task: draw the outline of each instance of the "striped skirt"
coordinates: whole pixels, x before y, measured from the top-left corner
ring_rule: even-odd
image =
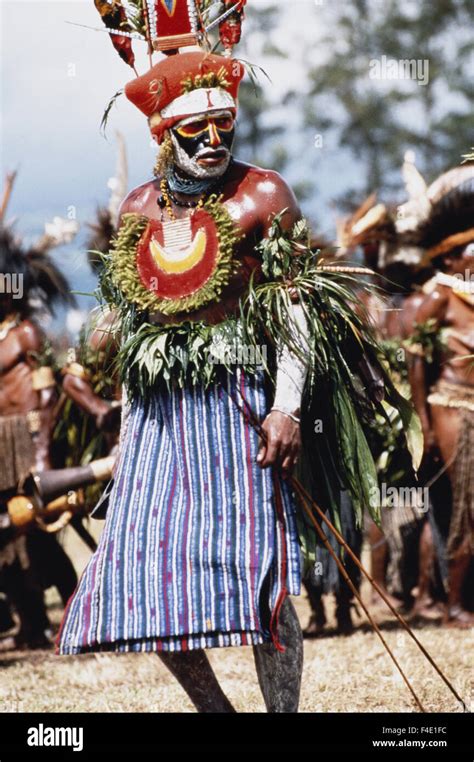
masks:
[[[300,551],[297,536],[294,499],[286,483],[271,469],[261,469],[255,464],[259,445],[258,436],[243,410],[251,409],[258,421],[267,415],[267,401],[262,377],[246,376],[239,371],[206,390],[200,387],[156,393],[145,403],[136,399],[129,408],[104,528],[97,551],[93,555],[66,610],[58,639],[58,653],[69,654],[103,650],[124,651],[181,650],[274,642],[278,645],[278,611],[286,595],[300,592]]]

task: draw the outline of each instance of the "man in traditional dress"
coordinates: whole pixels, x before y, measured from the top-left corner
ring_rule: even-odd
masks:
[[[337,496],[347,485],[346,470],[359,469],[349,482],[367,498],[370,478],[375,482],[375,469],[353,408],[360,396],[347,375],[350,347],[356,346],[354,365],[359,361],[360,344],[344,316],[355,320],[365,348],[365,329],[334,286],[331,305],[320,287],[306,227],[292,191],[277,173],[236,161],[232,154],[238,89],[245,70],[239,61],[195,49],[170,55],[126,86],[125,93],[147,118],[153,136],[161,147],[155,179],[133,190],[122,204],[120,229],[101,279],[103,295],[122,325],[118,362],[126,394],[118,458],[101,540],[66,611],[58,641],[60,654],[94,651],[155,651],[178,679],[199,711],[233,712],[215,677],[203,649],[215,647],[251,645],[266,706],[269,712],[297,712],[301,680],[303,648],[298,618],[288,596],[299,594],[301,573],[296,505],[288,481],[301,447],[300,416],[305,378],[314,359],[327,383],[314,404],[323,404],[329,421],[320,442],[326,453],[331,449],[327,437],[347,430],[346,411],[351,410],[351,427],[358,436],[358,458],[354,467],[352,432],[327,460],[336,465],[325,486]],[[192,3],[152,4],[150,48],[172,51],[196,41],[199,29],[196,13],[185,24]],[[314,421],[309,413],[305,421],[314,436]],[[119,32],[111,36],[123,55]],[[154,38],[156,10],[158,14],[158,35]]]
[[[373,291],[361,291],[360,298],[369,315],[396,382],[404,387],[408,387],[408,373],[404,359],[405,353],[403,343],[414,330],[413,320],[420,297],[414,289],[414,272],[420,256],[413,246],[406,246],[397,228],[396,209],[378,202],[374,192],[351,215],[338,223],[338,244],[339,256],[347,258],[360,246],[367,266],[372,272]],[[416,556],[412,546],[417,545],[421,515],[413,505],[389,506],[382,514],[382,529],[370,520],[367,530],[371,551],[371,567],[373,577],[395,607],[402,602],[408,609],[413,601],[411,592],[416,580]],[[403,432],[399,430],[397,418],[392,410],[389,423],[384,415],[375,419],[371,428],[371,446],[377,457],[379,481],[391,487],[402,486],[408,487],[415,484],[409,456],[397,443],[399,437],[402,442]],[[407,193],[413,185],[417,190],[421,180],[414,165],[406,159],[402,170]],[[371,601],[373,605],[384,604],[374,589]]]
[[[431,262],[423,260],[424,251],[420,244],[419,228],[432,211],[432,194],[436,192],[436,183],[429,187],[416,166],[414,153],[406,152],[402,173],[408,200],[396,208],[376,203],[375,195],[370,196],[352,217],[340,224],[340,242],[346,252],[357,243],[362,245],[367,264],[382,275],[378,284],[383,291],[363,296],[390,365],[399,382],[406,386],[414,358],[423,351],[421,343],[427,346],[426,360],[432,363],[436,331],[417,325],[417,313],[420,306],[436,286]],[[414,614],[426,618],[441,618],[442,608],[436,601],[444,597],[445,577],[444,546],[440,523],[440,514],[445,505],[446,479],[439,472],[439,465],[433,459],[425,459],[420,476],[421,483],[430,483],[430,505],[405,505],[383,512],[383,532],[371,522],[369,532],[372,549],[372,574],[383,589],[387,580],[392,593]],[[397,443],[396,418],[391,427],[381,418],[374,429],[374,446],[384,454],[380,461],[380,479],[388,484],[393,484],[393,478],[406,487],[416,484],[409,460]],[[374,604],[380,600],[373,595]]]
[[[107,611],[120,601],[128,609],[106,624],[103,613],[94,607],[86,614],[84,597],[77,597],[69,609],[62,635],[63,651],[68,652],[109,645],[124,650],[158,650],[200,710],[229,710],[229,703],[219,689],[202,647],[269,643],[254,650],[269,711],[296,711],[302,667],[302,639],[297,617],[286,593],[299,594],[300,581],[299,552],[293,507],[286,485],[266,467],[277,464],[290,473],[298,453],[301,386],[288,398],[282,390],[270,412],[261,379],[248,380],[237,370],[235,379],[229,379],[227,388],[164,393],[130,409],[113,495],[113,511],[134,538],[128,559],[119,543],[105,567],[98,555],[81,582],[93,585],[92,595],[102,607],[107,594]],[[184,281],[183,291],[198,293],[199,283],[188,285],[198,254],[196,240],[189,239],[187,258],[179,257],[178,244],[165,238],[174,221],[183,220],[182,241],[190,230],[189,219],[209,193],[219,191],[226,211],[242,234],[235,255],[244,266],[222,289],[218,302],[201,306],[196,297],[196,309],[168,315],[155,311],[155,323],[178,323],[190,320],[216,324],[236,309],[251,274],[259,265],[253,247],[267,234],[274,215],[287,207],[286,225],[291,226],[301,217],[294,195],[277,173],[238,163],[231,158],[238,84],[244,72],[241,64],[195,51],[167,59],[128,86],[126,95],[147,114],[153,133],[173,146],[172,160],[163,176],[131,192],[122,205],[121,214],[133,213],[161,223],[164,241],[156,255],[165,287]],[[259,450],[258,438],[235,405],[234,395],[260,415],[268,413],[262,426],[269,439]],[[212,75],[216,82],[225,65],[226,76],[218,87],[193,89],[181,96],[179,88],[183,79]],[[149,620],[137,621],[132,600],[142,586],[149,586]],[[282,606],[280,637],[287,649],[281,650],[271,643],[270,632]],[[124,602],[121,576],[130,562],[137,570]],[[165,82],[161,99],[149,93],[158,78]],[[220,231],[197,226],[195,231],[214,239]],[[158,555],[147,553],[152,542]],[[144,508],[131,515],[131,506]],[[123,468],[130,474],[124,481]]]
[[[423,427],[427,454],[437,448],[448,471],[452,490],[452,509],[447,547],[448,565],[448,600],[444,622],[450,626],[468,628],[474,624],[474,615],[464,607],[463,592],[474,548],[474,478],[473,457],[474,435],[474,389],[473,370],[474,336],[474,166],[472,162],[453,169],[443,175],[430,187],[431,208],[429,215],[420,223],[417,235],[419,244],[424,250],[425,261],[434,263],[439,269],[436,279],[436,286],[419,307],[416,318],[419,324],[432,323],[442,338],[444,351],[435,370],[437,378],[428,383],[428,377],[432,376],[433,368],[428,366],[422,353],[416,358],[413,373],[413,396]]]
[[[43,237],[30,252],[25,252],[9,228],[0,227],[0,272],[5,280],[0,300],[0,517],[2,524],[0,535],[0,586],[16,609],[20,619],[20,629],[16,643],[33,647],[51,645],[48,620],[43,599],[43,588],[56,585],[65,603],[74,589],[77,579],[72,563],[54,536],[36,530],[20,536],[11,524],[6,504],[32,469],[38,472],[50,467],[50,449],[56,399],[56,380],[45,347],[45,338],[34,318],[33,301],[49,304],[69,299],[67,282],[46,255],[46,250],[54,243],[52,238]]]

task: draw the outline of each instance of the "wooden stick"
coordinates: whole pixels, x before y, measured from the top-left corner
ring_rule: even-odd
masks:
[[[3,224],[5,215],[12,192],[15,180],[17,175],[17,170],[6,174],[5,183],[2,200],[0,204],[0,225]]]
[[[387,652],[398,670],[421,712],[426,713],[425,709],[414,690],[410,682],[382,634],[380,630],[363,601],[359,592],[350,578],[344,566],[329,542],[321,527],[313,516],[311,509],[307,505],[305,496],[300,488],[301,486],[297,480],[294,480],[294,486],[298,493],[308,515],[320,538],[333,559],[334,559],[341,574],[364,611],[369,622],[380,639]]]
[[[305,495],[305,509],[315,526],[319,526],[311,510],[307,508],[307,503],[315,510],[326,525],[366,578],[417,645],[422,653],[455,697],[461,704],[464,710],[467,711],[465,703],[426,649],[413,632],[406,621],[393,606],[381,589],[363,565],[338,531],[326,516],[316,502],[296,477],[290,477],[289,481],[299,493]],[[266,436],[260,423],[244,399],[245,412],[239,405],[237,401],[233,398],[236,405],[247,418],[252,426],[262,439],[266,442]]]
[[[322,510],[299,481],[295,477],[290,477],[291,482],[295,488],[304,494],[307,500],[309,499],[311,507],[315,509],[318,514],[336,538],[339,543],[348,554],[372,586],[380,596],[417,645],[423,654],[442,679],[458,701],[460,702],[466,712],[467,710],[465,703],[453,686],[443,673],[429,653],[411,629],[406,621],[391,603],[383,591],[365,568],[342,536],[327,517]],[[315,521],[313,514],[311,512],[307,514]]]

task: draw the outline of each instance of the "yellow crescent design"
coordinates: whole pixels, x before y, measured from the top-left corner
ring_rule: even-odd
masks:
[[[152,239],[150,243],[150,250],[154,260],[158,267],[163,271],[167,273],[183,273],[189,270],[202,260],[206,249],[206,235],[204,230],[199,230],[190,245],[182,250],[171,251],[166,249],[156,240]]]

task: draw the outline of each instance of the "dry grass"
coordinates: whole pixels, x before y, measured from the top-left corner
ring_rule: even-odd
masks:
[[[0,711],[73,712],[192,712],[193,708],[185,694],[155,656],[102,654],[60,658],[45,650],[28,653],[14,652],[1,654],[2,682],[0,689]],[[329,636],[305,641],[305,661],[301,706],[303,712],[408,712],[416,710],[413,700],[375,634],[359,619],[355,633],[349,637]],[[378,618],[390,646],[401,663],[427,711],[460,712],[459,705],[407,635],[397,626],[392,626],[392,617],[379,612]],[[441,629],[436,623],[417,628],[418,636],[470,707],[471,702],[472,676],[472,633]],[[238,711],[263,712],[264,706],[254,672],[252,650],[248,648],[213,650],[209,656],[223,688]],[[80,568],[86,562],[88,554],[69,536],[65,539]],[[301,622],[305,625],[309,615],[308,603],[302,596],[296,603]],[[61,611],[51,595],[51,617],[58,623]],[[334,622],[330,611],[329,625]]]

